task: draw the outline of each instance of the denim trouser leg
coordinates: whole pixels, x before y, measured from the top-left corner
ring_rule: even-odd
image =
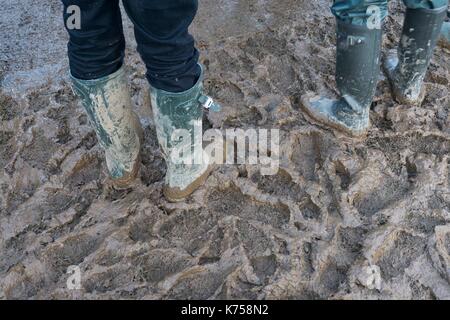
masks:
[[[189,89],[196,83],[201,71],[197,64],[199,55],[194,45],[194,39],[187,31],[197,12],[198,0],[123,0],[124,6],[135,27],[135,33],[139,52],[147,66],[147,77],[151,85],[156,88],[171,92],[180,92]],[[84,80],[97,79],[112,74],[122,66],[124,57],[125,46],[119,0],[62,0],[64,7],[64,22],[71,16],[67,12],[68,7],[72,5],[79,6],[81,13],[81,29],[67,29],[70,37],[68,51],[71,73],[76,78]]]
[[[374,6],[378,10],[374,12],[379,12],[381,21],[384,20],[388,13],[388,0],[334,0],[333,5],[331,9],[334,15],[339,19],[343,21],[357,25],[365,25],[373,14],[374,11],[369,9]],[[448,0],[403,0],[406,6],[411,9],[418,9],[422,8],[427,9],[434,9],[443,7],[448,5]]]
[[[198,0],[124,0],[124,6],[130,18],[133,22],[139,52],[147,67],[147,77],[151,85],[155,88],[171,92],[181,92],[191,88],[196,82],[201,72],[198,62],[199,54],[194,45],[194,38],[189,34],[188,29],[196,14],[198,6]]]
[[[88,80],[101,78],[111,74],[118,70],[122,65],[124,56],[125,42],[123,34],[122,22],[119,4],[119,0],[62,0],[64,7],[64,21],[67,28],[67,22],[70,15],[66,12],[70,6],[75,5],[80,8],[80,14],[81,22],[80,29],[67,29],[70,39],[68,45],[68,52],[71,74],[76,78],[84,80]]]

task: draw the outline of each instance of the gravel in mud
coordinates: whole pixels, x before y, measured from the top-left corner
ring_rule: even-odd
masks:
[[[328,11],[329,1],[261,0],[204,0],[192,31],[196,36],[206,70],[206,90],[223,105],[223,113],[209,115],[204,125],[219,128],[280,128],[281,150],[280,170],[276,176],[262,176],[258,166],[223,166],[212,174],[203,187],[183,204],[168,204],[161,195],[165,166],[156,142],[143,63],[136,54],[130,21],[125,21],[128,42],[127,63],[134,104],[145,129],[145,141],[139,182],[130,190],[118,193],[108,186],[102,152],[78,101],[71,92],[67,76],[66,36],[61,19],[61,6],[58,0],[47,1],[46,7],[35,1],[0,0],[0,220],[0,298],[181,299],[379,299],[450,299],[450,210],[449,173],[450,130],[449,106],[450,50],[438,46],[426,80],[427,96],[421,107],[400,105],[392,101],[387,82],[382,74],[371,113],[372,127],[366,139],[353,140],[309,122],[299,108],[299,96],[311,90],[331,95],[336,92],[334,77],[334,19]],[[391,1],[384,41],[384,49],[395,47],[401,28],[403,7],[399,1]],[[69,290],[66,285],[68,266],[80,266],[82,278],[82,290]]]

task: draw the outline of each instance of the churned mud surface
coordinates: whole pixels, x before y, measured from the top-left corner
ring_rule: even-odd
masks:
[[[334,19],[328,11],[329,1],[277,0],[202,0],[200,12],[193,27],[206,69],[206,90],[223,105],[223,113],[209,116],[206,125],[221,129],[239,127],[281,128],[281,169],[276,176],[262,176],[258,166],[224,166],[214,172],[203,187],[184,203],[168,204],[161,195],[165,167],[155,137],[143,64],[135,52],[130,22],[125,22],[128,44],[127,63],[134,104],[146,132],[140,180],[133,189],[123,192],[114,191],[108,186],[102,152],[79,104],[70,89],[67,76],[66,38],[61,19],[61,7],[58,0],[48,2],[0,0],[0,257],[0,298],[187,299],[247,298],[252,299],[336,299],[399,298],[450,299],[450,218],[449,159],[450,143],[449,108],[450,50],[438,47],[426,79],[427,97],[419,108],[392,102],[386,78],[382,75],[371,113],[372,127],[366,139],[353,140],[309,122],[299,109],[299,96],[310,90],[332,95],[336,92],[334,78]],[[395,46],[401,28],[403,7],[399,1],[391,1],[384,42],[385,50]],[[82,277],[82,290],[67,290],[67,267],[80,266]]]

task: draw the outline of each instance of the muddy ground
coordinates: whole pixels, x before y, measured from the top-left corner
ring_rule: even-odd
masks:
[[[134,189],[123,192],[112,191],[108,186],[102,152],[77,100],[71,92],[67,78],[66,35],[63,28],[60,1],[0,0],[0,272],[0,298],[179,299],[247,298],[252,299],[450,299],[450,210],[449,173],[450,130],[449,106],[450,50],[438,47],[425,82],[429,92],[420,108],[392,102],[386,80],[382,74],[371,114],[372,127],[366,139],[353,140],[308,122],[299,109],[299,97],[309,89],[334,95],[334,20],[328,9],[329,1],[283,0],[201,0],[201,9],[193,27],[206,69],[206,90],[224,106],[222,114],[210,115],[205,125],[223,129],[233,127],[281,128],[282,157],[280,173],[270,177],[261,176],[257,166],[223,166],[210,177],[205,185],[183,204],[168,204],[161,195],[165,167],[155,137],[143,64],[136,54],[131,25],[125,20],[128,43],[127,62],[134,103],[146,132],[140,180]],[[391,1],[384,42],[385,50],[395,46],[401,29],[403,6],[399,1]],[[67,290],[67,268],[72,265],[80,266],[82,276],[82,290]]]

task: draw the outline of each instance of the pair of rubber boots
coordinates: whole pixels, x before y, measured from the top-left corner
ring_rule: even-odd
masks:
[[[351,136],[360,136],[366,134],[369,127],[369,113],[371,104],[376,91],[379,75],[381,57],[382,29],[371,29],[367,26],[355,25],[338,20],[337,27],[337,43],[336,82],[340,95],[339,99],[330,99],[320,96],[315,93],[308,93],[302,96],[301,102],[303,110],[315,121],[343,132]],[[407,9],[401,38],[398,49],[389,51],[384,60],[383,67],[389,80],[394,98],[400,103],[410,105],[420,105],[424,98],[425,92],[422,84],[440,34],[445,17],[447,8],[443,7],[439,9]]]
[[[182,201],[204,183],[211,170],[211,166],[202,146],[202,130],[203,108],[216,110],[220,107],[208,97],[203,94],[203,69],[202,74],[195,85],[190,89],[184,92],[174,93],[163,91],[150,86],[151,101],[158,140],[167,164],[167,170],[163,192],[167,199],[172,202]],[[74,91],[79,97],[92,125],[96,132],[98,140],[105,152],[107,168],[114,186],[119,189],[129,188],[138,175],[140,163],[140,152],[143,141],[143,131],[138,117],[133,111],[131,98],[124,66],[116,72],[106,77],[93,80],[82,80],[72,77]]]

